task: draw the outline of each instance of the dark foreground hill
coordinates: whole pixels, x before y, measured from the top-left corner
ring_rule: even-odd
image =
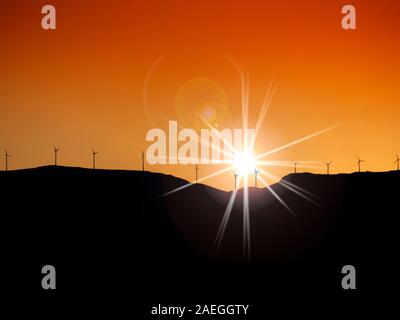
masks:
[[[243,190],[238,191],[219,252],[215,247],[215,240],[232,192],[225,192],[200,184],[163,196],[170,191],[186,185],[187,181],[168,175],[137,171],[116,171],[61,167],[43,167],[4,173],[0,174],[0,191],[2,207],[1,221],[3,226],[27,227],[48,232],[56,231],[54,236],[61,237],[59,230],[67,230],[64,241],[74,234],[75,229],[86,228],[89,232],[103,227],[120,229],[133,238],[141,239],[141,247],[152,246],[152,258],[158,259],[159,254],[183,258],[240,259],[242,250],[243,216]],[[396,172],[374,173],[361,173],[332,175],[294,174],[285,177],[282,184],[271,185],[272,190],[249,188],[250,225],[253,259],[285,261],[294,258],[301,258],[310,251],[321,249],[320,255],[329,249],[345,251],[360,250],[367,244],[371,245],[378,228],[387,229],[391,227],[400,210],[399,192],[400,174]],[[277,195],[287,206],[286,208],[273,193]],[[322,244],[329,246],[320,248]]]
[[[285,177],[282,184],[271,185],[272,190],[249,188],[251,247],[252,264],[229,264],[229,269],[218,261],[242,261],[243,213],[243,191],[239,189],[219,250],[215,246],[215,240],[231,194],[200,184],[191,186],[167,196],[162,195],[188,182],[171,176],[148,172],[95,170],[61,167],[42,167],[40,168],[0,173],[1,221],[1,245],[3,254],[8,260],[37,265],[57,262],[62,270],[75,274],[82,270],[103,279],[100,274],[114,271],[123,278],[137,272],[144,277],[150,272],[152,279],[149,283],[168,281],[182,285],[194,278],[204,285],[213,279],[225,284],[223,290],[231,290],[229,277],[234,276],[236,268],[248,270],[241,276],[248,277],[249,284],[255,282],[277,288],[281,284],[299,289],[317,267],[314,285],[318,287],[327,281],[337,291],[340,284],[340,267],[346,264],[360,265],[364,272],[384,261],[391,263],[398,241],[398,216],[400,212],[399,190],[400,176],[399,172],[342,174],[332,175],[295,174]],[[246,290],[247,279],[233,279],[241,290]],[[286,204],[290,211],[273,195],[275,194]]]

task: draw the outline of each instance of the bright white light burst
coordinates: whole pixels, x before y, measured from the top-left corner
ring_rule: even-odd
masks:
[[[242,181],[243,203],[243,257],[250,260],[251,254],[250,231],[249,194],[250,175],[253,174],[255,178],[255,183],[260,182],[292,215],[293,211],[284,201],[267,183],[263,177],[272,178],[284,187],[307,200],[317,205],[314,200],[310,198],[311,193],[289,182],[281,181],[266,170],[259,170],[260,167],[276,166],[287,167],[292,165],[292,161],[268,161],[262,160],[266,157],[320,135],[336,127],[337,125],[329,127],[305,136],[283,145],[256,155],[254,155],[253,150],[257,136],[260,130],[274,93],[276,89],[272,80],[262,105],[257,121],[254,135],[250,141],[244,141],[243,152],[236,151],[233,146],[228,144],[232,151],[232,160],[225,162],[227,167],[197,180],[198,183],[227,172],[234,172],[233,176],[235,183],[235,187],[232,193],[223,216],[215,241],[216,249],[219,249],[227,226],[237,193],[240,191],[236,188]],[[249,83],[244,74],[233,60],[228,57],[240,75],[242,96],[242,112],[243,128],[245,131],[248,127],[249,97]],[[196,183],[189,183],[166,193],[162,196],[168,195],[194,185]],[[212,125],[200,115],[199,115],[208,127],[213,129]],[[310,168],[309,166],[299,165],[298,167]]]
[[[252,152],[248,151],[240,154],[235,155],[234,160],[235,170],[238,174],[242,176],[246,175],[253,174],[256,169],[256,161],[255,157]]]

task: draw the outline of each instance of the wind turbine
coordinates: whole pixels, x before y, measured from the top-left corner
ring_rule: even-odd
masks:
[[[5,149],[5,170],[8,171],[8,158],[12,156],[8,154],[7,149]]]
[[[96,168],[96,155],[99,153],[97,152],[92,148],[92,153],[93,167],[94,171]]]
[[[255,180],[255,188],[257,188],[257,179],[258,173],[261,171],[256,169],[258,168],[254,168]]]
[[[331,165],[333,161],[329,161],[331,162],[323,162],[327,167],[327,175],[331,174],[330,173],[329,168],[330,170],[330,165]]]
[[[237,177],[239,176],[239,172],[238,174],[235,170],[234,173],[234,190],[238,189],[237,188]]]
[[[55,156],[55,163],[54,161],[56,167],[57,165],[57,157],[58,151],[61,149],[57,148],[54,144],[53,149]]]
[[[145,171],[145,154],[143,150],[141,152],[141,157],[142,161],[141,159],[142,163],[142,171]]]
[[[198,178],[198,172],[199,170],[202,171],[198,168],[198,164],[196,164],[195,167],[195,181],[197,184]]]
[[[400,159],[397,153],[396,155],[396,159],[395,164],[397,164],[397,170],[398,172],[400,168],[399,167]]]
[[[361,171],[361,163],[364,162],[365,162],[365,160],[361,160],[357,155],[357,161],[358,159],[357,163],[359,171],[360,173]]]
[[[292,161],[294,165],[294,173],[297,173],[297,166],[299,163],[300,162]]]

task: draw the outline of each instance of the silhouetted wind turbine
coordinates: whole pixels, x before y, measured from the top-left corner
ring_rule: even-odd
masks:
[[[8,158],[12,156],[8,154],[7,149],[5,149],[5,170],[8,171]]]
[[[331,165],[333,161],[329,161],[331,162],[323,162],[327,167],[327,175],[331,174],[330,173],[329,168],[330,170],[330,165]]]
[[[234,190],[238,189],[237,188],[237,177],[239,176],[239,172],[238,174],[235,170],[234,173]]]
[[[58,151],[61,149],[57,148],[54,144],[53,149],[55,156],[55,163],[54,161],[56,167],[57,165],[57,157]]]
[[[255,178],[255,188],[257,188],[257,179],[258,173],[261,171],[256,169],[257,168],[254,168]]]
[[[400,159],[397,153],[396,155],[396,159],[395,164],[397,164],[397,170],[398,172],[400,168],[399,167]]]
[[[198,178],[198,172],[199,170],[202,171],[198,168],[198,164],[196,164],[195,167],[195,181],[197,184]]]
[[[96,168],[96,155],[99,153],[97,152],[93,149],[92,148],[93,167],[94,171]]]
[[[292,161],[294,165],[294,173],[297,173],[297,166],[299,163],[300,162]]]
[[[357,161],[358,159],[357,163],[359,171],[360,173],[361,171],[361,163],[364,162],[365,162],[365,160],[361,160],[357,155]]]
[[[145,171],[145,154],[143,150],[141,151],[142,165],[142,171]]]

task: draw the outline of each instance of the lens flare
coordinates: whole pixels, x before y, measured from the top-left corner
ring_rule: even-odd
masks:
[[[290,182],[282,180],[278,181],[279,179],[267,171],[269,166],[279,166],[284,167],[288,166],[288,161],[280,161],[262,160],[271,155],[309,140],[327,132],[337,127],[336,125],[320,130],[268,151],[263,152],[255,155],[252,151],[256,141],[255,141],[270,105],[276,89],[272,80],[259,114],[256,127],[255,134],[249,142],[245,137],[243,144],[243,152],[237,150],[216,131],[220,138],[231,150],[230,160],[223,162],[227,167],[195,181],[197,183],[232,170],[235,181],[234,190],[231,195],[218,231],[215,241],[217,251],[221,247],[221,243],[239,190],[237,190],[237,183],[242,181],[243,203],[243,258],[251,260],[251,239],[249,195],[249,176],[254,174],[255,180],[255,186],[256,188],[258,179],[264,186],[292,215],[296,214],[273,189],[268,184],[259,173],[268,178],[275,180],[284,187],[292,192],[318,206],[318,203],[313,199],[314,195]],[[242,119],[244,131],[248,128],[249,96],[249,80],[240,69],[238,65],[232,59],[228,57],[231,62],[240,75],[242,96]],[[203,123],[207,125],[210,129],[215,129],[214,124],[209,121],[212,116],[209,109],[205,109],[203,113],[196,113]],[[194,185],[194,183],[189,183],[163,194],[164,197],[173,193]],[[225,149],[215,147],[226,153]],[[308,166],[300,165],[304,167]]]

